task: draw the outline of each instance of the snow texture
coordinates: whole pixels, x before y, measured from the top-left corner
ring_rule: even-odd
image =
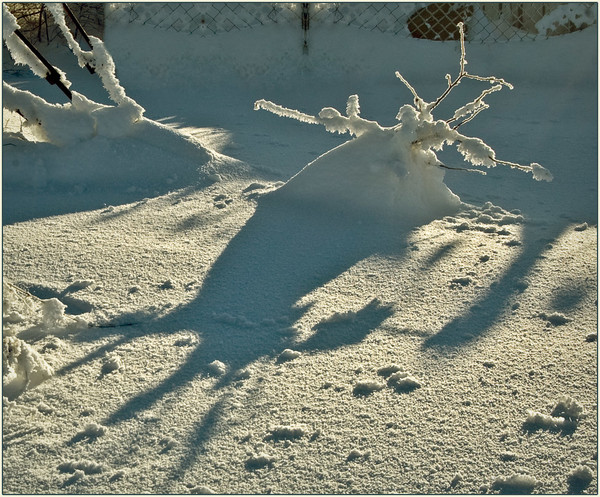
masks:
[[[597,493],[597,32],[588,29],[533,42],[468,45],[469,65],[478,74],[499,74],[514,83],[514,90],[498,77],[472,79],[461,43],[396,38],[391,32],[311,22],[308,54],[287,26],[274,23],[202,37],[136,24],[107,22],[103,43],[93,39],[93,49],[42,46],[72,83],[73,102],[8,55],[27,64],[27,53],[14,37],[15,21],[4,12],[3,220],[3,492],[33,494],[296,494]],[[531,182],[512,167],[549,180],[546,170],[499,159],[530,157],[551,169],[554,181]],[[255,105],[295,118],[290,121],[252,110]],[[83,62],[95,67],[95,76],[80,67]],[[161,5],[138,5],[149,13]],[[59,5],[51,10],[62,25]]]

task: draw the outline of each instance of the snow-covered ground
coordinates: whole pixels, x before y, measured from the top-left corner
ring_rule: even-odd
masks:
[[[315,116],[325,106],[345,112],[348,95],[358,94],[362,118],[393,127],[398,109],[413,97],[394,73],[398,70],[426,101],[434,99],[448,86],[443,76],[459,72],[460,45],[408,39],[350,28],[311,26],[308,55],[302,52],[302,35],[277,24],[205,39],[138,26],[108,25],[104,40],[127,96],[145,109],[145,119],[120,129],[112,106],[93,114],[85,102],[47,136],[22,126],[18,114],[3,113],[3,491],[9,493],[597,493],[597,29],[531,42],[467,45],[468,69],[475,74],[500,76],[515,86],[486,97],[489,108],[459,130],[485,140],[503,160],[544,165],[554,176],[552,183],[533,181],[531,175],[499,165],[483,175],[438,169],[427,181],[403,190],[403,181],[419,172],[392,175],[386,189],[387,143],[365,135],[303,167],[351,138],[253,108],[260,98]],[[99,104],[113,105],[97,76],[81,69],[67,48],[43,51],[69,77],[73,90]],[[12,68],[5,53],[3,81],[53,103],[65,104],[62,93],[21,66]],[[464,81],[435,111],[445,118],[479,94],[482,82]],[[465,167],[461,156],[447,147],[437,155],[449,167]]]

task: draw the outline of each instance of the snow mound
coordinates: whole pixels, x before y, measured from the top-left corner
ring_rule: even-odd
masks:
[[[94,68],[114,106],[96,102],[77,92],[69,90],[69,103],[53,104],[34,94],[3,82],[2,98],[4,110],[23,119],[20,129],[8,129],[3,135],[3,145],[12,145],[3,151],[3,188],[10,196],[10,203],[23,202],[22,193],[69,192],[62,201],[74,203],[73,194],[85,196],[88,208],[100,208],[108,197],[133,201],[150,195],[163,194],[170,190],[202,183],[211,183],[247,174],[249,167],[241,162],[224,156],[206,148],[190,134],[144,117],[145,109],[128,96],[116,76],[116,65],[101,39],[91,37],[92,51],[83,51],[66,26],[62,9],[48,5],[79,65]],[[36,75],[45,78],[46,70],[16,36],[14,32],[20,25],[4,5],[3,16],[5,24],[4,37],[13,60],[18,64],[28,65]],[[38,215],[36,207],[24,206],[22,211],[13,222]],[[66,89],[71,85],[63,71],[57,75]],[[60,208],[59,214],[73,209],[68,205]]]
[[[402,156],[402,149],[393,147],[393,131],[366,133],[324,154],[308,165],[281,187],[266,196],[291,204],[321,212],[329,211],[364,220],[376,220],[409,226],[425,223],[437,218],[456,213],[461,204],[460,199],[443,184],[444,171],[436,166],[424,167]]]

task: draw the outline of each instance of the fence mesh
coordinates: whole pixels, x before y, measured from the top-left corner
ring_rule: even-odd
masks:
[[[597,3],[567,3],[545,2],[517,3],[383,3],[169,3],[69,3],[71,8],[88,34],[102,37],[105,23],[130,23],[146,25],[159,29],[188,33],[200,36],[208,36],[270,24],[288,24],[290,28],[308,30],[315,26],[342,25],[402,36],[443,41],[458,39],[457,23],[462,21],[465,25],[466,39],[470,41],[490,42],[546,38],[583,29],[597,23]],[[34,43],[48,43],[62,39],[62,35],[42,3],[7,3],[8,8],[16,15],[23,33]],[[77,34],[75,26],[71,24],[73,32]]]
[[[145,3],[113,4],[108,17],[116,22],[124,21],[149,25],[159,28],[197,34],[204,36],[272,23],[288,23],[308,30],[313,26],[336,24],[403,36],[444,41],[458,39],[457,23],[461,21],[465,24],[467,41],[487,42],[544,38],[583,29],[597,22],[597,8],[595,3],[454,3],[343,3],[187,3],[151,4]]]

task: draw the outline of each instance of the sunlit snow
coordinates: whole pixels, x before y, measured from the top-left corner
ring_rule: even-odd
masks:
[[[132,24],[110,23],[89,52],[77,47],[42,46],[73,93],[73,102],[34,74],[42,71],[13,34],[16,21],[5,12],[3,66],[3,491],[7,493],[296,494],[597,493],[597,27],[531,42],[466,43],[469,72],[495,76],[482,91],[481,81],[465,78],[439,105],[432,105],[452,82],[465,56],[458,43],[410,39],[352,27],[311,25],[309,52],[302,51],[301,35],[284,25],[267,25],[204,38]],[[548,30],[580,11],[565,5],[538,26]]]

